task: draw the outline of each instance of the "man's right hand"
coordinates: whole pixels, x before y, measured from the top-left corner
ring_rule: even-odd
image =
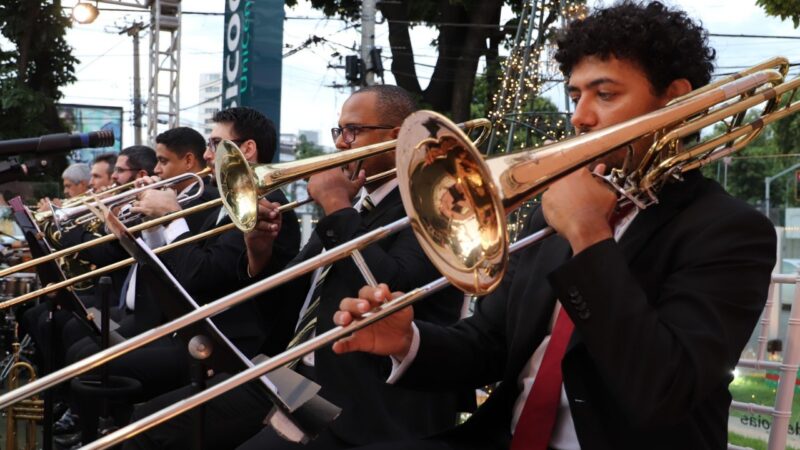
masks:
[[[410,349],[413,337],[413,308],[409,306],[377,322],[354,333],[348,337],[336,341],[333,346],[333,351],[338,354],[360,351],[386,356],[392,356],[401,361],[405,358]],[[391,294],[387,284],[380,284],[377,288],[369,286],[362,287],[359,292],[359,298],[345,298],[340,303],[340,310],[334,314],[334,323],[340,326],[346,326],[387,301],[403,293],[397,292]]]

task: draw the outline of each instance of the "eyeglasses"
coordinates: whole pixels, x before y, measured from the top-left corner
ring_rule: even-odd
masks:
[[[368,125],[347,125],[343,127],[337,127],[331,128],[331,134],[334,141],[336,141],[341,135],[345,144],[350,144],[354,142],[359,132],[363,130],[382,129],[391,129],[395,128],[394,126],[384,125],[376,125],[372,126]]]
[[[213,138],[209,138],[206,144],[209,149],[215,154],[217,147],[224,138],[215,137]],[[249,139],[227,139],[235,144],[240,145]]]

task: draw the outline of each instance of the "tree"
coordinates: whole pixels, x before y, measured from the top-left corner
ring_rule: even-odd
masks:
[[[61,87],[76,81],[74,68],[78,60],[71,55],[72,50],[65,40],[66,30],[71,21],[64,15],[60,0],[3,0],[0,4],[0,34],[12,44],[9,50],[0,50],[0,140],[25,137],[33,137],[45,134],[67,131],[59,118],[55,103],[62,97]],[[49,157],[50,163],[44,176],[28,177],[27,181],[51,181],[34,185],[34,196],[59,196],[60,175],[67,163],[65,156]]]
[[[767,15],[780,17],[783,20],[790,18],[793,22],[795,29],[800,25],[800,6],[796,0],[756,0],[756,4],[764,9]]]
[[[297,160],[303,159],[324,154],[325,152],[323,148],[307,140],[306,136],[301,134],[295,148],[295,155]],[[316,203],[312,203],[305,206],[305,211],[310,212],[313,218],[318,218],[323,216],[323,212],[320,206]],[[298,189],[306,189],[306,183],[296,182],[291,184],[290,196],[292,200],[298,200]]]
[[[497,62],[499,46],[516,30],[516,18],[501,26],[500,15],[503,6],[508,5],[519,13],[523,0],[421,0],[411,2],[390,1],[378,2],[378,8],[389,24],[389,39],[392,55],[391,69],[397,84],[420,98],[422,104],[434,110],[451,115],[456,122],[469,119],[475,76],[480,58],[485,55],[490,72],[487,79],[491,82],[496,80],[499,69]],[[439,35],[432,44],[438,49],[438,57],[428,86],[423,90],[417,74],[415,56],[412,49],[410,33],[413,26],[421,24],[433,26],[438,29]],[[349,21],[359,21],[361,0],[311,0],[311,4],[328,16],[339,16]],[[557,18],[560,10],[560,0],[546,0],[547,12],[541,23],[544,29]],[[285,0],[288,6],[296,6],[298,0]]]
[[[65,131],[56,111],[55,102],[62,97],[61,88],[75,81],[74,67],[78,60],[72,56],[70,46],[66,43],[65,34],[70,21],[63,13],[60,0],[4,0],[0,5],[0,32],[12,45],[12,50],[0,51],[0,139],[36,136],[43,134]]]

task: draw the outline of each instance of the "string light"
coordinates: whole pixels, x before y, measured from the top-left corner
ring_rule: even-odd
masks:
[[[560,78],[560,71],[554,57],[556,49],[543,38],[537,39],[529,46],[526,39],[530,31],[537,31],[540,37],[550,35],[555,25],[555,21],[544,30],[529,30],[531,12],[531,8],[538,8],[534,17],[538,18],[547,13],[547,9],[561,8],[560,0],[531,0],[521,12],[522,17],[516,40],[507,57],[501,61],[501,74],[498,78],[498,89],[492,96],[493,108],[488,117],[493,123],[495,142],[506,150],[538,147],[548,140],[557,141],[567,137],[568,127],[563,114],[535,110],[535,100],[542,92],[545,81]],[[512,214],[508,221],[508,230],[513,242],[516,238],[536,202],[530,202]],[[584,0],[567,0],[560,12],[566,22],[584,19],[588,11]],[[506,145],[509,141],[514,145]]]

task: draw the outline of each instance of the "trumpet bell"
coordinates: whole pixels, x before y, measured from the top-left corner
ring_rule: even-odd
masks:
[[[489,169],[480,153],[461,130],[442,115],[428,111],[420,111],[409,116],[404,123],[398,138],[396,159],[399,184],[403,204],[424,251],[434,264],[455,286],[465,291],[481,295],[492,291],[503,277],[508,257],[505,212],[498,196],[492,194],[495,190]]]

